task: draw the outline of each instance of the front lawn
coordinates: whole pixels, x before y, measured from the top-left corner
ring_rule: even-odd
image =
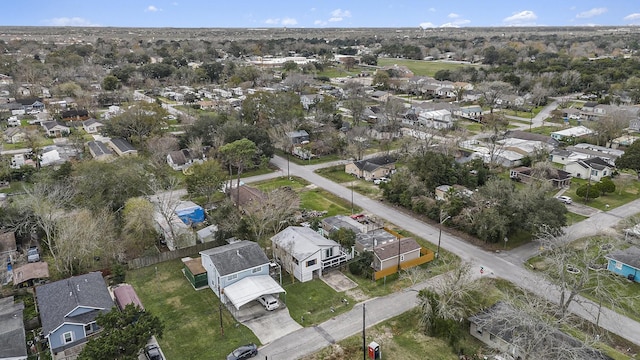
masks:
[[[564,193],[569,196],[576,202],[581,203],[600,210],[605,211],[618,207],[638,199],[638,195],[640,192],[640,182],[634,181],[622,189],[617,189],[612,193],[608,193],[599,197],[594,199],[590,199],[587,201],[582,197],[577,196],[576,192],[579,187],[583,185],[588,184],[588,180],[582,179],[572,178],[570,189]],[[597,182],[592,181],[591,184],[595,184]]]
[[[287,155],[287,153],[281,150],[277,149],[275,151],[276,155],[280,156],[286,159],[288,157],[289,161],[299,165],[306,165],[321,164],[332,161],[341,160],[340,156],[336,154],[325,155],[313,158],[309,160],[302,159],[298,157],[293,155]],[[287,171],[284,168],[283,171]]]
[[[218,299],[212,291],[207,288],[199,291],[194,290],[181,271],[183,263],[178,259],[172,261],[160,263],[156,265],[126,272],[126,281],[134,287],[145,308],[160,318],[164,324],[164,336],[158,341],[167,359],[222,359],[237,346],[251,342],[259,344],[259,341],[249,329],[242,325],[238,325],[232,315],[223,307],[222,314],[224,335],[222,335],[220,324],[220,311]]]
[[[285,177],[281,177],[277,178],[254,183],[252,185],[261,190],[266,192],[274,190],[283,187],[288,187],[294,190],[298,190],[303,188],[309,184],[309,182],[299,177],[293,176],[289,178]]]
[[[366,344],[375,341],[379,344],[383,359],[391,360],[398,359],[420,360],[424,359],[443,360],[453,360],[459,358],[445,340],[426,336],[419,330],[420,326],[419,321],[420,315],[419,310],[415,309],[388,320],[366,330]],[[335,345],[324,349],[315,354],[305,357],[306,360],[353,359],[362,358],[362,334],[357,334],[339,342]],[[463,335],[459,345],[465,350],[465,354],[472,354],[483,346],[466,331]]]
[[[319,324],[337,315],[345,312],[351,310],[355,302],[353,299],[343,293],[339,293],[319,279],[315,279],[307,282],[296,282],[283,286],[287,292],[283,297],[286,301],[292,319],[306,327]],[[283,281],[291,279],[288,274],[283,274]]]
[[[359,179],[352,175],[344,172],[344,164],[320,169],[315,171],[320,175],[344,186],[349,188],[353,187],[353,191],[371,198],[380,198],[382,192],[380,188],[372,182],[368,182],[362,179]]]

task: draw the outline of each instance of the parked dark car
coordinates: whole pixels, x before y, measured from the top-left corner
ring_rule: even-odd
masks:
[[[250,344],[244,345],[239,347],[233,351],[227,356],[226,360],[238,360],[247,359],[256,356],[258,353],[257,346],[251,342]]]
[[[159,347],[155,344],[150,344],[145,347],[144,352],[147,359],[152,360],[163,360]]]

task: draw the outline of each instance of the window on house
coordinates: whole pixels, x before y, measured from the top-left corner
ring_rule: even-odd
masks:
[[[312,260],[307,261],[306,266],[308,267],[316,265],[317,262],[316,259],[312,259]]]
[[[325,257],[328,258],[333,256],[333,248],[328,248],[330,249],[326,249],[325,253]]]
[[[591,175],[596,176],[598,176],[598,171],[596,170],[592,170],[591,173]]]
[[[88,324],[84,326],[86,336],[94,332],[93,324]]]
[[[261,272],[262,268],[262,266],[258,267],[252,269],[252,273],[256,273]]]
[[[299,263],[298,259],[296,259],[294,258],[293,260],[296,265],[299,265]]]
[[[495,341],[495,335],[494,334],[490,334],[490,339],[491,341]]]
[[[482,335],[483,331],[481,327],[477,327],[476,330],[477,333],[481,335]]]
[[[233,280],[237,279],[238,275],[236,274],[231,274],[233,275],[229,275],[227,278],[227,280]]]
[[[623,264],[621,261],[616,261],[615,266],[616,269],[618,270],[622,270]]]
[[[67,344],[73,342],[73,333],[71,332],[67,332],[62,334],[62,340],[64,344]]]

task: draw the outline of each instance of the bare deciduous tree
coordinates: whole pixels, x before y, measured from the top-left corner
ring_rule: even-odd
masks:
[[[268,232],[271,234],[276,234],[286,227],[293,218],[294,214],[298,211],[300,200],[297,194],[292,190],[281,188],[265,193],[265,199],[255,199],[244,206],[243,209],[247,215],[245,218],[252,230],[256,239],[261,240]]]

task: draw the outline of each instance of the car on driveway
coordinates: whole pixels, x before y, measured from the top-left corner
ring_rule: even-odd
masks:
[[[566,204],[571,204],[572,202],[572,198],[568,196],[561,196],[557,197],[558,200]]]
[[[250,344],[244,345],[237,348],[227,355],[227,360],[237,360],[248,359],[257,355],[258,353],[257,346],[251,342]]]
[[[144,351],[145,355],[148,360],[163,360],[159,347],[155,344],[150,344],[145,347]]]
[[[277,298],[272,295],[268,294],[260,297],[257,300],[264,306],[266,310],[271,311],[276,309],[279,307],[279,303]]]
[[[387,183],[391,180],[390,179],[386,177],[381,177],[383,178],[378,178],[373,180],[373,182],[375,185],[379,185],[383,183]]]

